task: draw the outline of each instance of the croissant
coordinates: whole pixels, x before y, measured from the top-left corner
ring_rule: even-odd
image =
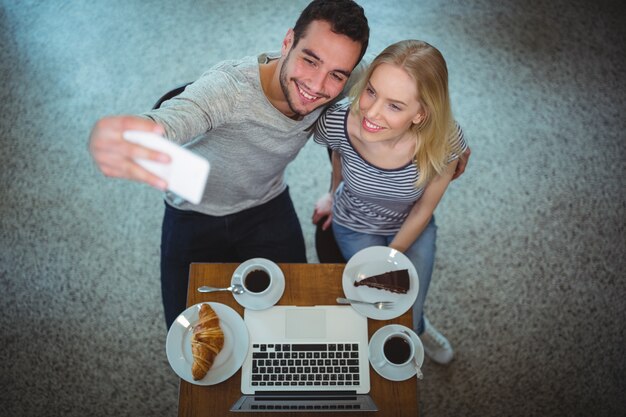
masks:
[[[192,376],[194,380],[199,380],[205,377],[207,373],[212,366],[216,357],[223,347],[224,343],[224,334],[219,325],[219,318],[209,304],[203,304],[200,309],[199,314],[199,322],[194,328],[191,342],[192,346],[192,352],[194,360],[192,366]]]

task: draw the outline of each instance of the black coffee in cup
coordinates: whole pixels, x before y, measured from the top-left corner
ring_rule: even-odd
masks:
[[[410,357],[411,351],[411,347],[407,341],[407,340],[402,337],[398,336],[394,336],[386,340],[383,349],[385,357],[391,362],[395,364],[402,364],[408,361]]]
[[[256,293],[262,292],[268,288],[270,284],[270,277],[268,273],[264,270],[260,269],[256,269],[249,272],[245,277],[244,282],[244,286],[250,291]]]

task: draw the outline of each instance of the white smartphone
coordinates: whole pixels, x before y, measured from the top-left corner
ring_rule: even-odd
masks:
[[[125,140],[168,154],[171,159],[171,163],[163,163],[142,159],[136,160],[142,167],[163,179],[169,184],[167,189],[194,204],[199,204],[203,196],[210,169],[210,164],[206,159],[154,133],[134,130],[124,131],[123,136]]]

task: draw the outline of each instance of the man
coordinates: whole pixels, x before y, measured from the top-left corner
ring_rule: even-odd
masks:
[[[122,135],[125,130],[143,130],[161,134],[208,159],[212,167],[202,201],[196,206],[167,193],[161,243],[161,278],[164,309],[168,328],[185,308],[189,264],[193,262],[239,262],[255,257],[263,257],[278,262],[306,262],[305,246],[300,225],[283,178],[285,168],[295,157],[309,136],[308,130],[326,105],[340,95],[353,70],[366,51],[369,35],[369,27],[362,8],[351,0],[315,0],[304,9],[295,25],[284,37],[279,57],[264,53],[258,57],[220,63],[206,73],[179,96],[143,117],[119,116],[104,118],[96,123],[90,137],[90,152],[101,171],[107,176],[125,178],[147,183],[159,189],[168,187],[163,181],[134,162],[139,158],[168,163],[169,156],[123,140]]]

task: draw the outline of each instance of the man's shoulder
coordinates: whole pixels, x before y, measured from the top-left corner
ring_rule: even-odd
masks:
[[[233,98],[243,93],[249,93],[260,90],[258,67],[256,63],[256,57],[245,57],[240,59],[226,60],[217,63],[204,72],[189,88],[189,92],[198,94],[214,98],[225,94]]]
[[[255,57],[251,56],[246,56],[246,57],[235,59],[224,60],[217,63],[204,72],[203,77],[212,74],[223,73],[238,78],[248,78],[251,74],[256,72],[258,75],[258,65]]]
[[[251,73],[257,75],[259,71],[259,65],[281,57],[280,52],[265,52],[255,56],[247,56],[236,59],[229,59],[218,62],[208,69],[207,72],[214,71],[223,71],[231,73],[249,74]]]
[[[259,65],[267,62],[271,60],[280,58],[280,52],[268,52],[253,56],[246,56],[241,58],[224,60],[217,63],[204,72],[198,80],[203,80],[210,83],[224,83],[231,84],[230,87],[244,86],[251,87],[256,90],[261,89],[260,80]]]

